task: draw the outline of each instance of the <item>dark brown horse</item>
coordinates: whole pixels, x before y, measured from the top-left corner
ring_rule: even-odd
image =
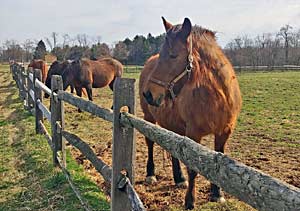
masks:
[[[146,63],[140,78],[140,92],[141,106],[144,113],[144,119],[153,123],[157,122],[161,126],[192,139],[198,143],[200,143],[202,137],[213,133],[215,137],[215,150],[224,153],[224,148],[227,141],[233,131],[242,103],[238,82],[232,66],[216,42],[214,33],[206,29],[196,26],[192,27],[190,20],[187,17],[182,25],[173,25],[169,23],[163,18],[163,22],[166,30],[166,38],[158,55],[152,56]],[[188,187],[185,199],[185,205],[186,209],[193,209],[194,205],[195,183],[196,172],[188,168]],[[146,138],[148,147],[147,182],[155,181],[154,165],[153,160],[153,142]],[[178,159],[172,158],[174,180],[177,185],[185,184],[185,179],[182,174]],[[224,201],[220,188],[211,183],[211,201]]]
[[[82,95],[82,88],[86,88],[89,100],[93,101],[92,92],[92,88],[100,88],[104,87],[108,85],[112,91],[113,89],[113,84],[116,77],[121,77],[123,70],[123,65],[118,61],[112,58],[102,58],[95,61],[87,59],[83,59],[75,61],[69,67],[65,73],[65,77],[63,77],[64,89],[70,85],[74,85],[77,95],[81,97]]]
[[[62,62],[56,61],[52,63],[47,74],[46,80],[45,81],[45,85],[49,88],[51,89],[51,79],[52,75],[58,75],[62,76],[62,77],[66,82],[66,79],[64,79],[66,76],[66,72],[69,67],[70,69],[71,63],[71,61],[64,61]],[[70,83],[71,89],[71,93],[73,93],[74,89],[73,85],[71,84]],[[45,92],[45,97],[47,98],[50,96],[46,93]],[[66,86],[65,88],[67,88]]]
[[[47,76],[48,70],[47,63],[46,65],[45,61],[41,60],[37,60],[33,59],[35,60],[31,60],[30,65],[29,63],[28,67],[32,67],[34,69],[40,69],[42,73],[42,81],[44,84]]]

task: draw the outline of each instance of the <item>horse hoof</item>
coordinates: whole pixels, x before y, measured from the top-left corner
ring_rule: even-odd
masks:
[[[176,187],[183,189],[186,189],[188,186],[188,182],[187,181],[183,181],[183,182],[176,183]]]
[[[186,204],[185,205],[185,210],[193,210],[194,209],[194,205],[192,204],[188,204],[190,203]]]
[[[151,185],[156,183],[157,181],[156,177],[154,176],[147,176],[145,182],[146,180],[146,183]]]
[[[210,200],[212,202],[225,203],[226,202],[225,198],[221,196],[222,197],[211,197]]]

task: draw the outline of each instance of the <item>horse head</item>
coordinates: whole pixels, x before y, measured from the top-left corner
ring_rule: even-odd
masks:
[[[69,71],[70,71],[71,62],[67,61],[61,62],[56,61],[52,63],[48,72],[47,77],[45,81],[46,86],[51,89],[51,79],[53,75],[59,75],[62,77],[63,81],[63,88],[65,91],[70,83],[70,80],[68,80]],[[46,93],[44,94],[45,98],[47,98],[50,96]]]
[[[149,79],[149,82],[143,91],[143,94],[146,100],[149,104],[157,107],[164,103],[164,99],[169,98],[174,99],[179,93],[183,85],[183,79],[188,77],[186,73],[191,69],[192,62],[192,58],[190,59],[189,55],[191,51],[189,39],[188,39],[192,29],[191,23],[189,19],[185,17],[183,24],[173,26],[172,24],[168,22],[162,17],[164,26],[166,31],[166,35],[165,40],[160,50],[158,60],[154,69]]]

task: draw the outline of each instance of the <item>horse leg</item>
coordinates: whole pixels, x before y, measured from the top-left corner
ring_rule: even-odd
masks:
[[[188,168],[187,167],[188,173],[188,187],[185,198],[185,209],[190,210],[192,210],[194,208],[195,194],[195,177],[197,176],[197,172]]]
[[[70,85],[71,92],[73,95],[74,91],[74,86],[72,85]]]
[[[188,174],[188,186],[187,191],[185,197],[185,209],[190,210],[194,208],[195,194],[195,179],[197,175],[197,172],[189,168],[187,168]],[[202,137],[200,131],[192,125],[188,125],[186,129],[185,135],[198,143],[200,143]]]
[[[109,84],[110,89],[113,91],[113,87],[115,79],[115,77]]]
[[[146,143],[148,148],[148,155],[147,166],[147,170],[146,183],[151,184],[158,182],[155,176],[155,167],[153,159],[153,152],[154,142],[151,140],[147,138],[144,139],[146,139]]]
[[[151,184],[158,182],[155,176],[155,167],[153,159],[153,152],[154,142],[148,138],[145,138],[148,150],[148,154],[147,167],[146,183]],[[150,123],[155,123],[155,121],[153,117],[149,114],[145,114],[144,119],[147,121],[152,122]]]
[[[81,99],[82,95],[82,87],[77,87],[76,85],[75,89],[76,91],[76,95],[80,97]],[[83,111],[79,108],[78,107],[78,112],[82,112]]]
[[[221,135],[215,135],[215,151],[219,152],[224,153],[224,151],[225,145],[231,133],[232,132],[226,132],[228,133],[224,133]],[[219,202],[224,203],[225,201],[225,199],[221,190],[218,186],[212,183],[211,184],[211,188],[210,193],[211,191],[210,200],[210,201],[215,202]]]
[[[85,87],[88,95],[88,99],[91,101],[93,101],[92,92],[92,85],[91,84]]]
[[[181,188],[185,188],[187,187],[187,183],[186,180],[183,175],[182,172],[180,165],[180,163],[178,159],[173,157],[172,155],[172,164],[173,176],[176,186],[180,187]]]

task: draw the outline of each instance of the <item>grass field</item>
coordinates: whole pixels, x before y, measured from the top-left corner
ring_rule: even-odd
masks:
[[[227,147],[226,154],[244,163],[300,188],[300,169],[299,165],[300,145],[300,72],[287,72],[257,72],[253,73],[247,72],[241,73],[238,77],[243,97],[243,107],[239,118],[237,127]],[[178,211],[183,210],[183,205],[185,190],[176,188],[173,183],[170,157],[160,148],[155,146],[155,160],[158,183],[152,186],[145,184],[146,155],[147,151],[143,136],[138,133],[137,140],[136,183],[135,187],[148,210],[161,210]],[[65,114],[67,130],[74,132],[89,143],[96,153],[108,163],[111,164],[112,124],[84,112],[79,114],[76,108],[66,104]],[[209,183],[204,177],[198,176],[196,180],[197,197],[195,210],[216,211],[249,211],[255,210],[229,195],[225,195],[228,200],[226,204],[208,203]],[[107,185],[81,153],[69,147],[72,156],[82,165],[89,176],[102,190],[107,191]],[[94,102],[102,107],[110,108],[112,104],[112,92],[107,88],[93,90]],[[33,137],[33,118],[29,115],[26,119],[26,131],[30,129]],[[211,137],[207,137],[203,140],[203,144],[211,148],[213,144]],[[139,73],[125,73],[124,77],[139,78]],[[15,150],[16,146],[7,145],[5,151],[9,152]],[[2,129],[7,131],[6,125],[11,125],[5,121],[0,123]],[[142,118],[142,113],[138,102],[137,115]],[[68,198],[65,190],[61,190],[60,195]],[[9,187],[18,187],[20,182],[17,181]],[[9,101],[4,101],[7,106],[14,103]],[[35,171],[32,165],[28,170]],[[5,172],[13,172],[13,169],[9,169]],[[16,104],[18,102],[17,98],[14,93]],[[6,75],[1,73],[0,79]],[[24,114],[20,107],[20,115]],[[10,188],[2,188],[6,191]],[[5,158],[9,161],[12,158]],[[18,129],[17,125],[13,127]]]
[[[298,120],[300,113],[299,107],[300,91],[300,72],[276,72],[270,73],[256,72],[254,73],[244,73],[238,76],[243,96],[243,107],[236,130],[229,143],[226,151],[230,156],[255,168],[261,170],[294,185],[299,187],[300,168],[297,167],[299,163],[298,158],[300,154],[299,150],[300,144],[300,124]],[[155,185],[151,187],[144,183],[146,164],[146,146],[144,142],[144,137],[138,133],[137,140],[136,188],[149,210],[183,210],[182,205],[184,200],[185,190],[175,189],[172,179],[171,163],[168,156],[157,146],[155,152],[156,168],[159,182]],[[77,113],[73,106],[66,105],[67,109],[66,120],[67,128],[77,134],[86,139],[94,149],[98,155],[102,157],[107,163],[111,163],[111,146],[112,138],[111,134],[112,126],[111,124],[94,117],[86,113]],[[197,204],[200,210],[253,210],[252,208],[227,195],[228,201],[225,205],[221,205],[213,203],[207,203],[209,183],[200,175],[197,179]],[[112,104],[112,92],[108,89],[94,89],[95,103],[103,107],[109,108]],[[73,155],[91,172],[98,184],[105,189],[105,183],[98,177],[90,164],[79,152],[72,150]],[[203,140],[203,144],[212,148],[213,143],[210,136]],[[134,78],[138,79],[139,73],[125,73],[124,77]],[[143,117],[138,103],[137,116]]]
[[[34,124],[34,117],[23,110],[23,106],[19,99],[17,89],[10,76],[8,66],[0,66],[0,143],[0,211],[56,210],[63,210],[68,211],[83,210],[79,201],[73,193],[61,170],[53,167],[52,162],[52,154],[46,141],[41,135],[35,135]],[[72,175],[75,183],[80,189],[84,197],[95,210],[108,210],[109,206],[106,200],[106,196],[100,191],[96,184],[91,181],[88,175],[84,173],[83,167],[78,165],[68,152],[67,160],[68,168]]]

